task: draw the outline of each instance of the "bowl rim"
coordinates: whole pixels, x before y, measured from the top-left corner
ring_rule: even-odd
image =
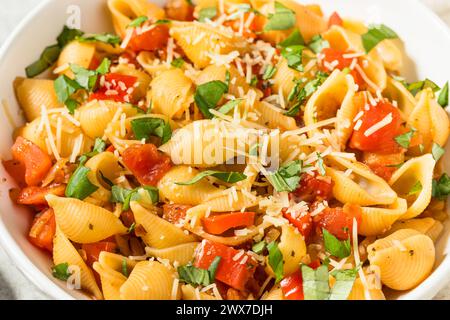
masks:
[[[66,291],[53,280],[41,271],[23,251],[7,229],[1,218],[2,213],[0,211],[0,246],[7,256],[29,281],[35,285],[36,289],[53,299],[62,300],[76,300],[75,296],[70,294]],[[444,251],[444,257],[438,267],[433,270],[432,274],[427,277],[421,284],[421,290],[413,289],[399,298],[399,300],[420,300],[431,299],[445,286],[450,282],[450,277],[446,277],[450,272],[450,255]],[[33,19],[37,15],[55,0],[43,0],[26,15],[18,24],[10,34],[0,48],[0,59],[2,61],[16,38]],[[422,2],[419,0],[409,0],[408,4],[412,4],[420,7],[424,16],[426,15],[429,20],[434,22],[441,29],[446,33],[447,41],[450,42],[450,27],[434,12]],[[449,207],[446,211],[450,211]],[[295,0],[300,2],[302,0]]]

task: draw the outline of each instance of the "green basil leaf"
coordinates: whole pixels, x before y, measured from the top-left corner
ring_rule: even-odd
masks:
[[[411,140],[413,136],[415,131],[413,130],[411,131],[406,133],[398,136],[394,138],[398,145],[400,145],[402,148],[407,149],[410,147]]]
[[[135,28],[140,27],[144,22],[148,21],[148,17],[146,16],[140,16],[132,21],[128,26],[128,27]]]
[[[159,194],[158,189],[154,187],[148,186],[139,187],[134,189],[128,189],[122,188],[118,186],[113,186],[111,190],[111,202],[116,203],[123,203],[122,210],[124,211],[128,210],[130,205],[130,201],[137,201],[141,200],[141,195],[140,197],[139,190],[141,189],[145,190],[148,194],[153,204],[159,202]]]
[[[292,46],[284,48],[282,51],[282,55],[287,61],[288,66],[291,68],[300,72],[304,72],[304,68],[302,64],[302,54],[305,47],[300,45],[295,45],[297,46]]]
[[[337,270],[333,271],[331,274],[336,280],[332,288],[330,293],[329,300],[347,300],[347,299],[351,292],[359,270],[355,269]]]
[[[122,274],[126,277],[130,276],[129,275],[127,263],[127,261],[124,257],[122,260],[121,268]]]
[[[283,114],[286,116],[293,117],[297,117],[299,115],[301,104],[300,102],[297,102]]]
[[[407,195],[409,196],[418,194],[419,193],[422,191],[423,187],[420,181],[417,181],[412,187],[410,191],[409,191]]]
[[[75,198],[81,200],[83,200],[93,193],[98,190],[98,187],[91,183],[88,178],[88,174],[91,170],[81,164],[75,171],[70,178],[66,188],[65,195],[66,197]]]
[[[104,33],[102,34],[86,34],[81,36],[77,38],[80,42],[102,42],[107,44],[116,45],[120,44],[121,43],[121,39],[119,36],[108,33]]]
[[[209,8],[204,8],[199,11],[199,16],[198,21],[203,22],[205,22],[207,18],[208,19],[211,20],[215,17],[216,17],[218,12],[216,7],[207,7]]]
[[[75,76],[75,80],[80,86],[88,91],[92,91],[94,88],[97,82],[98,77],[98,73],[95,71],[86,69],[80,66],[75,64],[71,64],[70,67],[71,71],[73,72]]]
[[[56,278],[63,281],[67,281],[71,275],[68,270],[69,266],[68,263],[61,263],[52,267],[52,276]]]
[[[60,34],[57,38],[57,42],[60,48],[64,48],[67,44],[76,39],[79,37],[83,36],[84,32],[78,29],[72,29],[68,27],[65,25],[63,28],[62,32]]]
[[[325,48],[329,48],[330,46],[329,42],[322,37],[321,35],[318,35],[314,36],[308,46],[313,52],[317,54],[321,52]]]
[[[54,85],[54,89],[57,97],[59,101],[63,103],[70,98],[70,96],[78,90],[83,88],[77,83],[77,82],[71,79],[64,75],[61,75],[55,80]]]
[[[179,276],[180,281],[184,282],[185,283],[193,285],[195,287],[199,285],[207,286],[211,283],[210,274],[207,270],[201,269],[191,265],[184,265],[186,266],[181,266],[177,268],[177,269]]]
[[[368,27],[368,32],[362,35],[362,40],[366,53],[368,53],[382,41],[386,39],[395,39],[399,36],[390,28],[383,24],[377,25],[373,24]]]
[[[266,68],[262,78],[264,80],[268,80],[272,78],[275,74],[277,70],[277,68],[272,65],[268,65]]]
[[[198,107],[202,113],[206,117],[204,118],[212,119],[213,117],[209,110],[214,109],[222,98],[224,94],[228,91],[228,85],[222,81],[216,80],[198,86],[195,94],[194,99]]]
[[[182,66],[183,66],[185,62],[183,58],[177,58],[172,61],[171,65],[176,68],[182,68]]]
[[[301,178],[300,174],[302,170],[302,163],[300,160],[296,160],[289,163],[284,166],[280,167],[276,172],[271,174],[267,176],[268,181],[270,182],[277,192],[292,192],[296,190],[299,184]]]
[[[301,268],[303,281],[304,300],[326,300],[330,297],[329,277],[328,268],[326,265],[322,265],[315,270],[306,265],[302,264]]]
[[[101,63],[96,70],[96,72],[102,75],[104,75],[108,73],[110,69],[111,63],[111,62],[108,58],[104,58]]]
[[[444,172],[439,179],[434,179],[432,185],[432,196],[440,200],[445,200],[450,194],[450,177],[445,173]]]
[[[264,28],[264,31],[287,30],[293,28],[296,24],[296,15],[294,11],[286,7],[282,4],[276,1],[275,4],[275,14],[269,15],[268,20]]]
[[[325,176],[326,172],[324,165],[324,162],[322,157],[320,153],[317,153],[317,157],[318,157],[317,163],[319,167],[319,172],[321,176]]]
[[[323,229],[323,235],[325,250],[332,255],[338,258],[342,259],[347,257],[351,255],[351,250],[350,239],[349,239],[342,241],[338,239],[332,234],[325,229]]]
[[[256,253],[257,254],[261,254],[265,248],[266,246],[266,242],[264,241],[260,241],[260,242],[253,245],[252,247],[252,251]]]
[[[444,108],[448,106],[449,102],[449,82],[447,82],[444,86],[439,95],[438,99],[438,103]]]
[[[439,144],[435,143],[433,143],[432,148],[432,153],[433,157],[437,162],[445,153],[445,149],[440,146]]]
[[[300,29],[296,29],[283,41],[278,44],[280,47],[284,48],[292,46],[300,45],[304,46],[305,44],[305,42],[301,33],[299,30]]]
[[[161,143],[164,144],[170,140],[172,135],[172,131],[169,123],[159,118],[138,118],[140,119],[135,119],[131,121],[131,126],[134,134],[137,140],[141,140],[144,139],[148,140],[152,136],[156,136],[161,138]]]
[[[434,91],[432,92],[436,92],[440,90],[439,86],[431,80],[427,78],[427,79],[409,84],[408,84],[407,88],[411,93],[411,94],[415,96],[417,93],[427,88],[430,88]]]
[[[176,182],[177,185],[183,185],[185,186],[194,184],[206,177],[211,176],[212,176],[222,181],[229,183],[235,183],[246,179],[247,177],[245,174],[237,172],[225,172],[219,171],[207,170],[200,173],[195,177],[189,181],[185,182]]]
[[[269,265],[274,273],[276,278],[274,282],[279,283],[283,278],[283,271],[284,265],[283,256],[276,242],[274,241],[267,245],[267,247],[269,254],[269,260],[268,258]]]
[[[217,255],[211,263],[208,269],[209,274],[211,283],[212,282],[214,282],[217,269],[220,263],[222,257],[218,256]]]
[[[245,100],[243,99],[234,99],[236,100],[231,100],[229,101],[220,108],[219,107],[218,112],[222,113],[223,114],[227,114],[237,106],[243,101]]]

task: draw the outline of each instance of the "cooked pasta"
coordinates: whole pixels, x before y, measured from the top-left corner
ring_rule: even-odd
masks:
[[[11,160],[3,162],[8,172],[16,178],[19,190],[10,193],[18,204],[29,206],[36,215],[28,236],[34,245],[53,254],[52,275],[96,299],[119,300],[367,300],[390,299],[392,291],[406,291],[420,285],[432,272],[436,259],[435,244],[444,229],[446,199],[450,192],[450,177],[442,170],[450,123],[445,109],[448,103],[448,91],[428,79],[410,84],[399,76],[405,57],[396,40],[396,32],[384,25],[367,25],[355,20],[342,19],[337,12],[328,18],[319,5],[303,5],[294,0],[267,0],[169,1],[164,9],[146,0],[107,0],[107,7],[116,33],[90,34],[65,27],[56,46],[48,47],[39,61],[26,68],[27,78],[18,77],[13,85],[27,123],[15,131]],[[55,56],[48,77],[35,78],[48,63],[50,49]]]

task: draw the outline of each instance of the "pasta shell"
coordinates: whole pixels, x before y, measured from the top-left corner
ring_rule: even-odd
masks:
[[[394,191],[400,196],[408,199],[408,209],[401,217],[401,219],[410,219],[416,217],[424,211],[431,201],[432,189],[433,171],[436,163],[431,154],[428,154],[421,157],[413,158],[408,161],[394,173],[389,183]],[[410,193],[412,189],[418,182],[421,186],[421,190],[412,195]]]
[[[49,205],[54,210],[57,225],[66,236],[71,240],[78,243],[95,243],[116,234],[125,234],[128,230],[113,213],[103,208],[77,199],[71,198],[58,197],[53,195],[47,195],[46,199]]]
[[[360,224],[358,229],[358,233],[365,236],[375,236],[381,234],[390,228],[394,222],[404,214],[407,210],[407,204],[406,200],[401,198],[397,198],[395,202],[387,208],[369,207],[362,207],[361,209],[362,215],[361,219],[362,223]]]
[[[381,281],[387,286],[395,290],[408,290],[413,288],[423,281],[431,272],[435,261],[435,250],[433,242],[429,237],[411,229],[402,229],[368,246],[368,257],[371,265],[379,266],[381,274]]]
[[[281,131],[294,130],[298,127],[297,126],[295,118],[286,116],[279,110],[274,109],[271,105],[264,101],[262,102],[258,102],[255,109],[259,114],[258,123],[266,126],[272,129],[280,129]]]
[[[67,238],[59,228],[57,228],[53,242],[53,261],[55,265],[66,263],[70,266],[75,266],[79,267],[80,271],[80,283],[82,288],[93,295],[97,299],[102,299],[103,297],[101,292],[97,284],[92,271],[86,264],[78,252]]]
[[[387,86],[383,93],[385,97],[392,101],[397,101],[398,108],[402,113],[403,119],[407,120],[408,115],[410,115],[417,103],[416,99],[414,97],[407,89],[404,85],[390,77],[388,77],[387,82]]]
[[[412,229],[430,237],[435,243],[439,236],[442,232],[444,227],[442,223],[432,218],[424,218],[420,219],[410,219],[396,222],[392,226],[383,236],[387,236],[397,231],[403,229]]]
[[[297,229],[292,226],[288,224],[284,224],[281,228],[282,230],[280,240],[278,247],[281,252],[283,256],[284,266],[284,275],[289,275],[297,271],[301,262],[303,258],[307,254],[306,245],[303,236],[299,233]]]
[[[397,199],[397,195],[383,179],[374,174],[364,165],[358,162],[351,162],[342,158],[334,157],[332,158],[336,163],[336,164],[341,166],[344,171],[351,169],[352,171],[352,176],[347,176],[344,172],[331,167],[326,167],[326,174],[331,177],[334,182],[333,194],[336,199],[343,203],[350,203],[363,206],[382,205],[389,205],[394,203]]]
[[[147,73],[137,69],[134,65],[130,64],[119,64],[118,66],[111,68],[111,72],[114,73],[130,76],[133,76],[137,78],[137,82],[138,86],[134,90],[132,94],[133,100],[139,100],[145,97],[147,93],[151,81],[151,77]]]
[[[103,266],[100,263],[96,262],[93,265],[93,269],[100,275],[100,279],[103,293],[105,300],[120,300],[120,287],[126,282],[127,278],[121,273],[111,269]]]
[[[168,259],[172,265],[176,262],[180,265],[185,265],[192,261],[194,254],[195,250],[199,244],[199,242],[188,243],[182,244],[167,248],[161,249],[147,247],[145,248],[147,255],[163,259]]]
[[[66,45],[60,54],[55,68],[60,69],[65,69],[58,73],[63,74],[70,78],[74,77],[73,73],[70,69],[70,64],[78,65],[86,69],[88,69],[94,56],[96,51],[96,47],[94,43],[82,42],[77,41],[73,41]]]
[[[284,97],[288,97],[290,93],[293,89],[295,85],[294,80],[302,78],[302,73],[289,67],[285,58],[281,58],[281,59],[277,66],[277,70],[273,77],[273,88],[275,93],[279,93],[281,91]]]
[[[171,223],[161,218],[154,213],[146,209],[136,202],[132,201],[131,204],[131,210],[133,211],[135,219],[137,225],[141,225],[145,230],[146,234],[142,236],[143,241],[149,246],[154,248],[161,249],[167,248],[186,243],[195,242],[196,238],[192,235],[184,233],[183,230]]]
[[[198,293],[196,293],[196,289],[191,285],[182,285],[181,287],[182,295],[182,299],[185,300],[217,300],[217,298],[211,295],[204,292],[200,292],[197,288]]]
[[[124,284],[120,287],[120,298],[124,300],[170,300],[172,295],[172,291],[175,277],[175,273],[160,263],[155,261],[142,261],[137,264]]]
[[[372,265],[371,267],[362,269],[365,275],[365,280],[368,287],[364,286],[363,282],[359,276],[354,283],[351,291],[347,299],[348,300],[367,300],[367,294],[369,295],[371,300],[385,300],[385,298],[380,281],[379,282],[380,277],[380,273],[378,268],[374,268],[378,271],[375,273],[369,273],[368,270],[373,268]]]
[[[61,105],[55,93],[54,86],[54,81],[41,79],[31,79],[19,77],[15,79],[13,84],[18,101],[25,115],[27,121],[30,122],[41,116],[41,106],[44,105],[49,109],[60,107]]]

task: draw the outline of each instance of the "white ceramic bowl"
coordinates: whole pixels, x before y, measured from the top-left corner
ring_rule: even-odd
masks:
[[[406,54],[403,74],[411,81],[427,77],[439,84],[446,83],[450,74],[450,65],[447,60],[450,55],[450,32],[446,25],[422,4],[415,0],[304,0],[300,2],[321,4],[326,14],[337,11],[343,16],[363,20],[367,23],[382,22],[394,29],[402,39]],[[80,8],[81,18],[81,29],[88,32],[97,32],[112,31],[110,17],[107,11],[106,0],[46,0],[28,16],[17,28],[0,51],[0,74],[2,78],[0,86],[0,99],[5,99],[9,105],[9,116],[3,108],[0,120],[0,153],[3,159],[9,159],[14,126],[22,125],[23,121],[13,93],[12,83],[16,76],[24,75],[24,68],[36,59],[45,46],[52,44],[68,18],[67,7],[75,5]],[[8,197],[8,190],[15,185],[0,165],[0,178],[6,177],[7,182],[0,182],[0,243],[11,259],[26,276],[40,289],[55,299],[86,299],[80,292],[67,290],[64,283],[56,280],[50,274],[51,260],[48,255],[37,249],[29,243],[26,237],[30,224],[31,216],[24,208],[15,206]],[[444,234],[440,237],[437,247],[438,256],[434,272],[419,287],[400,295],[390,295],[401,299],[430,299],[450,280],[450,257],[446,255],[450,247],[450,224],[447,220]],[[446,170],[450,171],[449,154],[445,160]],[[154,0],[154,2],[162,4],[164,0]]]

